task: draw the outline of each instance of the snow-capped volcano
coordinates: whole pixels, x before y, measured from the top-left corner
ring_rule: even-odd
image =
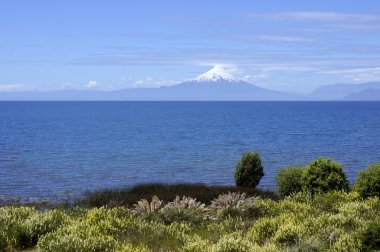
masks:
[[[201,82],[217,82],[221,81],[234,82],[239,82],[239,80],[235,77],[233,76],[232,71],[230,71],[226,69],[221,66],[214,66],[212,69],[200,75],[193,79],[192,80],[192,81]]]

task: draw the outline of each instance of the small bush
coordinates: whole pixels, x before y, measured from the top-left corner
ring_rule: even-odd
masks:
[[[151,202],[145,199],[139,200],[135,205],[134,203],[134,208],[132,211],[132,213],[136,215],[149,214],[155,212],[162,207],[163,200],[162,202],[155,194],[152,198]]]
[[[186,222],[196,224],[198,224],[202,222],[204,218],[205,205],[193,198],[184,196],[181,199],[178,195],[173,201],[167,204],[156,214],[158,219],[162,221],[167,224],[175,222]]]
[[[181,199],[179,196],[175,196],[177,197],[171,202],[170,202],[164,206],[164,210],[168,208],[188,209],[195,210],[202,210],[205,208],[205,204],[202,203],[196,200],[195,198],[183,196]]]
[[[349,187],[348,181],[344,172],[341,165],[331,159],[322,158],[322,157],[313,161],[307,165],[302,175],[301,182],[302,180],[303,189],[312,193],[323,193],[334,190],[343,190],[348,191]]]
[[[278,188],[278,193],[282,196],[286,196],[302,191],[302,186],[301,179],[304,168],[300,166],[292,166],[288,168],[281,168],[278,172],[275,178]]]
[[[119,252],[151,252],[151,250],[145,246],[133,246],[132,244],[126,243],[128,244],[124,244],[118,247],[116,251]]]
[[[63,212],[58,210],[51,210],[43,213],[35,214],[25,221],[24,223],[27,229],[27,235],[26,246],[29,247],[35,246],[37,243],[39,238],[43,235],[53,231],[57,229],[61,226],[67,222],[67,218]]]
[[[273,236],[276,232],[281,224],[282,224],[282,220],[277,219],[279,218],[269,217],[263,217],[265,218],[260,218],[254,225],[250,231],[248,232],[248,236],[254,241],[260,244],[262,244],[267,240]]]
[[[339,212],[339,208],[342,204],[356,201],[360,199],[360,195],[356,192],[351,192],[333,191],[329,191],[329,192],[322,194],[317,194],[313,195],[311,204],[316,208],[327,212],[331,212],[335,213]]]
[[[259,154],[256,152],[252,153],[247,151],[248,152],[244,153],[242,158],[238,163],[236,169],[234,178],[235,178],[236,185],[239,187],[243,187],[254,188],[258,185],[263,175],[264,175],[263,168]]]
[[[211,251],[211,249],[209,245],[209,242],[200,238],[199,236],[195,236],[191,238],[193,239],[188,240],[182,248],[182,251],[187,252],[200,252]]]
[[[103,208],[89,210],[85,215],[66,225],[59,228],[53,232],[51,232],[39,238],[38,247],[41,251],[46,252],[85,251],[114,251],[117,246],[117,242],[116,238],[122,236],[126,232],[126,228],[131,226],[134,224],[130,217],[124,209],[118,209],[110,210]]]
[[[284,225],[281,225],[274,235],[273,240],[277,243],[281,245],[293,245],[299,242],[300,238],[299,239],[300,232],[299,227],[295,224],[291,222]]]
[[[245,193],[239,194],[241,193],[230,192],[227,194],[222,194],[217,197],[219,198],[214,199],[211,203],[211,204],[210,208],[214,210],[222,210],[232,208],[236,208],[243,204],[248,200]]]
[[[81,251],[92,251],[97,252],[110,251],[114,251],[117,245],[116,241],[112,237],[99,235],[100,236],[90,236],[82,238],[77,236],[76,234],[71,234],[60,237],[53,234],[49,234],[42,237],[39,242],[39,247],[41,251],[46,252],[58,252]]]
[[[259,207],[257,203],[258,197],[246,197],[245,193],[240,194],[240,193],[229,192],[228,194],[224,194],[220,195],[215,199],[211,203],[209,208],[212,212],[214,214],[219,218],[239,217],[246,218],[252,218],[258,216],[260,211]]]
[[[380,249],[380,222],[378,219],[377,222],[370,223],[366,229],[359,233],[356,237],[360,242],[362,246],[362,251],[379,251]]]
[[[8,207],[6,208],[0,208],[0,250],[9,246],[19,248],[27,248],[35,246],[37,243],[40,236],[53,231],[57,229],[67,221],[66,215],[61,210],[54,210],[43,212],[39,212],[30,207]]]
[[[214,245],[213,251],[218,252],[247,252],[252,251],[252,247],[255,245],[251,243],[251,242],[241,237],[239,234],[235,233],[231,233],[222,237],[215,246]]]
[[[344,235],[332,246],[331,251],[336,252],[357,252],[364,251],[360,248],[362,248],[360,241],[359,241],[350,235]]]
[[[380,163],[376,163],[369,166],[370,167],[366,170],[361,171],[358,173],[357,182],[354,188],[362,197],[368,197],[375,196],[380,197]]]

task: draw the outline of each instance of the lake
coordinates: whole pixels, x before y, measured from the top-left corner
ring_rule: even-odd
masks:
[[[40,198],[60,199],[81,194],[85,191],[111,187],[130,186],[138,183],[155,182],[175,183],[184,182],[229,185],[234,185],[233,176],[236,164],[245,150],[257,150],[261,155],[265,174],[258,187],[275,190],[274,176],[279,168],[295,164],[305,165],[316,157],[323,156],[332,157],[343,165],[352,184],[358,171],[365,168],[371,163],[380,162],[380,102],[0,102],[0,198],[15,197],[25,200]]]

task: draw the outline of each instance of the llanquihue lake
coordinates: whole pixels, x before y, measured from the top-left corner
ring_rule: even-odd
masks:
[[[293,164],[306,164],[313,159],[320,156],[329,156],[342,163],[352,183],[358,171],[365,168],[371,163],[380,162],[380,102],[0,102],[0,198],[15,197],[25,200],[36,197],[41,198],[60,199],[77,195],[87,190],[111,187],[130,186],[137,183],[156,182],[174,183],[183,182],[230,185],[234,184],[233,177],[235,166],[245,150],[256,150],[261,153],[265,174],[258,187],[275,190],[274,176],[279,168]]]

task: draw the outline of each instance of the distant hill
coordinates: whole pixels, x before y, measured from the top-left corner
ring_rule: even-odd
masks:
[[[0,93],[0,100],[66,100],[71,101],[75,100],[88,101],[281,101],[298,100],[301,98],[296,95],[271,90],[259,87],[239,80],[217,68],[214,68],[209,71],[195,78],[170,87],[148,88],[142,88],[126,89],[114,91],[86,91],[70,90],[51,92]]]
[[[313,91],[313,92],[308,95],[308,99],[313,100],[340,100],[345,99],[349,96],[369,89],[380,90],[380,83],[378,82],[372,82],[374,83],[352,84],[340,84],[328,85],[319,87]],[[364,95],[363,98],[365,98]]]
[[[289,94],[262,88],[245,82],[238,82],[232,83],[224,80],[220,80],[212,83],[206,82],[201,83],[195,82],[184,82],[170,87],[150,88],[142,88],[126,89],[115,91],[86,91],[70,90],[50,92],[40,92],[0,93],[0,100],[30,100],[35,101],[39,100],[44,101],[59,101],[63,100],[74,101],[74,100],[81,101],[259,101],[290,100],[295,100],[300,99],[295,95]]]
[[[194,78],[173,86],[153,88],[135,88],[112,91],[70,90],[66,90],[50,92],[0,92],[0,101],[336,101],[347,100],[357,101],[361,100],[366,101],[376,101],[380,100],[380,83],[348,84],[339,84],[323,86],[319,87],[309,94],[303,95],[299,95],[266,89],[237,79],[228,73],[215,66],[213,69]]]
[[[360,92],[354,93],[352,93],[343,98],[343,100],[350,101],[380,101],[380,89],[377,89],[369,88]]]

